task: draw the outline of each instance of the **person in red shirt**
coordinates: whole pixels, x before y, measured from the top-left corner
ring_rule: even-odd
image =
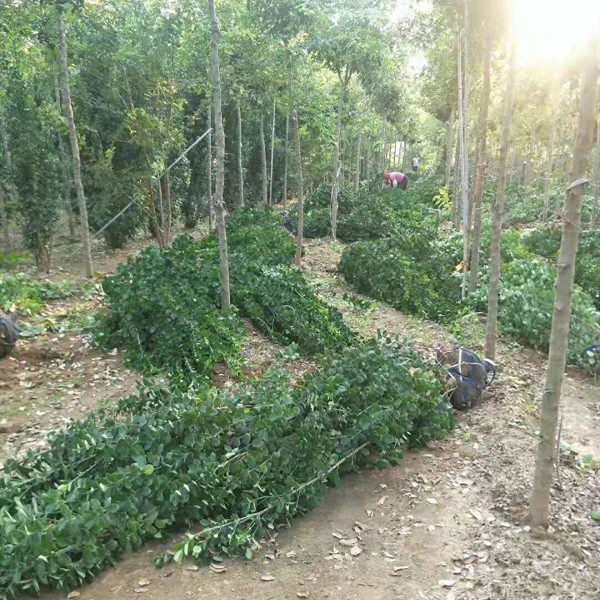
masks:
[[[408,184],[408,180],[407,176],[403,173],[399,172],[386,172],[383,174],[384,182],[390,187],[399,187],[404,190],[406,190]]]

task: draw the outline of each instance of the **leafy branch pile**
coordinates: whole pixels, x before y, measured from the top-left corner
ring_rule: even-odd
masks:
[[[211,237],[199,243],[188,236],[179,236],[170,248],[150,247],[120,267],[116,274],[106,279],[103,285],[109,310],[98,321],[95,339],[104,348],[120,347],[128,349],[130,363],[142,370],[164,369],[173,378],[185,381],[209,377],[216,363],[223,362],[235,366],[242,343],[243,325],[235,311],[225,314],[218,308],[220,279],[216,237]],[[284,343],[296,342],[301,350],[309,354],[319,353],[329,349],[339,349],[354,339],[338,311],[319,299],[298,270],[288,266],[296,252],[294,242],[280,227],[273,212],[249,211],[234,214],[228,224],[230,255],[230,272],[234,304],[260,329],[273,338]]]
[[[224,313],[215,304],[217,280],[214,266],[219,257],[215,249],[201,247],[188,236],[179,236],[170,248],[148,247],[136,257],[121,265],[113,276],[106,278],[103,284],[108,311],[98,320],[95,336],[97,343],[104,348],[120,347],[127,349],[129,362],[141,371],[162,368],[175,379],[207,379],[211,375],[214,365],[223,361],[233,366],[238,359],[244,331],[238,316],[234,312]]]
[[[325,360],[322,368],[292,387],[285,372],[273,370],[260,380],[247,383],[237,390],[206,388],[196,392],[150,387],[121,403],[119,414],[101,414],[73,424],[64,432],[51,434],[49,451],[18,461],[7,461],[0,487],[0,599],[21,592],[38,592],[43,585],[68,590],[115,562],[120,555],[167,531],[186,526],[202,527],[202,532],[187,538],[162,560],[180,560],[189,555],[199,559],[241,553],[251,557],[251,546],[274,525],[317,505],[328,482],[335,482],[343,471],[368,465],[384,466],[397,460],[406,446],[417,446],[447,433],[452,423],[451,410],[443,394],[443,385],[429,365],[413,350],[385,339],[347,348]]]
[[[386,302],[399,309],[419,316],[443,322],[449,322],[467,309],[461,302],[460,280],[455,271],[456,263],[453,256],[435,238],[437,232],[430,228],[425,222],[416,221],[402,233],[380,240],[358,242],[347,247],[343,252],[339,267],[346,280],[359,291]]]

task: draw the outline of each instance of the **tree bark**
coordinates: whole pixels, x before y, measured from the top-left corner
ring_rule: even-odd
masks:
[[[357,146],[356,165],[355,184],[355,188],[358,192],[360,186],[361,164],[362,140],[362,136],[360,131],[358,135]]]
[[[457,126],[454,154],[454,169],[452,191],[452,220],[455,230],[459,232],[460,226],[460,204],[461,200],[460,195],[461,191],[460,182],[461,167],[460,156],[460,128]]]
[[[298,189],[298,212],[297,235],[297,242],[295,260],[295,264],[301,266],[303,238],[304,216],[304,204],[303,183],[302,164],[298,117],[297,111],[295,111],[294,120],[295,149],[296,153]]]
[[[8,136],[4,119],[3,109],[0,107],[0,135],[2,143],[3,160],[2,160],[5,173],[5,187],[0,182],[0,246],[8,251],[10,244],[8,225],[8,217],[5,202],[5,193],[9,195],[12,189],[11,180],[11,164],[8,140]]]
[[[86,277],[91,277],[93,273],[91,254],[91,245],[86,202],[81,174],[81,165],[77,133],[71,101],[66,40],[63,8],[59,10],[58,19],[58,25],[62,87],[61,92],[68,123],[71,149],[73,157],[73,172],[78,201],[83,249],[82,247],[84,268]]]
[[[480,244],[482,224],[482,203],[487,167],[486,160],[488,116],[490,97],[491,43],[487,35],[484,45],[482,84],[478,128],[478,139],[476,155],[476,177],[472,204],[473,222],[472,242],[470,256],[470,274],[469,289],[472,293],[477,289],[480,255]]]
[[[514,89],[515,71],[514,67],[515,43],[511,36],[508,62],[507,85],[504,100],[502,138],[499,161],[498,186],[494,209],[492,239],[490,254],[490,280],[488,296],[487,325],[486,329],[485,354],[489,359],[494,360],[496,351],[499,292],[499,286],[501,270],[501,241],[502,223],[505,205],[508,153],[510,145],[511,123]]]
[[[243,161],[242,131],[242,124],[241,109],[239,101],[237,103],[237,116],[238,150],[238,170],[239,202],[239,206],[243,209],[245,205],[244,192],[244,184]]]
[[[207,159],[208,193],[208,227],[209,235],[213,230],[213,170],[212,147],[212,117],[213,105],[211,101],[208,106],[207,117],[207,127],[209,131],[207,138],[207,153],[208,161]]]
[[[267,168],[266,149],[265,145],[264,128],[264,118],[261,114],[260,123],[260,129],[259,133],[260,141],[261,163],[262,179],[262,206],[266,207],[268,203],[268,189]]]
[[[548,526],[550,493],[554,462],[556,454],[556,435],[559,405],[566,361],[570,325],[571,305],[575,267],[580,231],[582,201],[592,143],[598,84],[598,60],[592,44],[592,50],[586,60],[582,76],[578,131],[574,151],[570,177],[573,183],[567,188],[561,246],[558,261],[558,271],[555,287],[555,297],[545,389],[542,399],[540,434],[530,505],[530,515],[533,526]]]
[[[455,107],[453,103],[451,108],[447,123],[446,124],[445,147],[445,171],[444,184],[449,187],[451,186],[452,171],[453,157],[452,153],[453,147],[454,119],[455,121]]]
[[[272,128],[271,133],[270,164],[269,189],[269,205],[273,205],[273,184],[274,162],[274,152],[275,132],[275,128],[276,120],[275,122],[276,111],[275,98],[273,101]]]
[[[216,139],[216,184],[214,202],[218,232],[221,278],[221,306],[224,311],[230,310],[230,291],[227,237],[225,223],[225,208],[223,198],[224,190],[225,139],[222,117],[221,96],[221,86],[218,49],[220,33],[215,7],[215,0],[208,0],[210,13],[211,31],[210,63]]]
[[[67,152],[62,134],[58,132],[58,143],[61,168],[61,179],[65,206],[68,219],[69,233],[70,237],[74,239],[75,233],[75,219],[70,197],[71,189],[69,174],[69,164]],[[55,73],[55,100],[60,114],[63,114],[62,105],[60,94],[60,90],[58,82],[58,77]]]
[[[459,46],[458,59],[458,99],[459,121],[460,176],[461,207],[463,242],[462,278],[461,293],[463,300],[466,294],[466,280],[467,266],[469,255],[469,214],[468,191],[468,167],[467,156],[468,152],[466,136],[465,94],[466,94],[464,85],[465,75],[464,47],[467,45],[463,42],[467,34],[464,32]]]
[[[283,170],[282,193],[282,202],[286,202],[287,198],[288,168],[289,137],[289,127],[290,121],[289,106],[286,111],[285,128],[284,153],[284,166]]]
[[[338,198],[339,188],[340,160],[340,151],[342,128],[342,114],[346,90],[349,80],[349,75],[345,73],[340,76],[340,96],[338,106],[336,128],[336,133],[333,168],[332,173],[331,217],[331,223],[332,239],[336,240],[337,228]]]

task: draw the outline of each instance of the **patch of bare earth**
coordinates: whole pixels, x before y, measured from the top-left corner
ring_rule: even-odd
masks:
[[[552,528],[544,539],[533,538],[525,519],[535,457],[540,390],[544,380],[545,358],[538,353],[503,343],[500,348],[498,380],[486,395],[484,403],[472,411],[458,415],[458,423],[450,438],[417,452],[409,452],[400,466],[381,471],[369,471],[346,476],[339,487],[328,491],[323,503],[315,510],[274,533],[273,539],[264,541],[253,560],[230,559],[223,563],[224,568],[198,567],[190,563],[154,569],[152,559],[169,548],[169,544],[150,545],[129,556],[80,590],[81,600],[112,600],[145,596],[153,600],[180,598],[238,600],[289,600],[297,598],[348,600],[392,600],[396,599],[463,600],[590,600],[598,598],[600,527],[589,518],[592,511],[600,509],[600,478],[570,454],[563,455],[552,495]],[[310,241],[307,246],[304,268],[322,295],[343,311],[350,324],[371,336],[377,328],[413,337],[422,348],[448,342],[453,336],[443,327],[409,317],[387,306],[355,295],[335,272],[341,247],[322,241]],[[600,388],[595,380],[578,373],[569,373],[562,408],[564,413],[562,439],[576,448],[597,451],[598,412],[593,410]],[[257,352],[269,364],[278,352],[256,332]],[[64,598],[66,593],[52,593],[45,598]]]

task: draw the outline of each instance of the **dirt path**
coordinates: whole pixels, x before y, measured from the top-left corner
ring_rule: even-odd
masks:
[[[547,539],[537,540],[530,535],[524,521],[535,455],[539,392],[544,379],[544,361],[541,355],[510,344],[501,344],[499,379],[483,405],[459,416],[457,427],[448,440],[408,454],[400,466],[382,471],[369,471],[345,477],[340,487],[329,490],[323,503],[314,511],[278,531],[274,539],[263,544],[252,561],[228,560],[222,573],[188,563],[155,569],[151,559],[169,548],[169,544],[145,547],[79,590],[82,600],[119,600],[144,596],[154,600],[180,598],[238,600],[287,600],[297,598],[348,600],[471,600],[514,599],[591,600],[597,598],[600,545],[600,529],[588,516],[599,508],[600,478],[568,454],[563,456],[560,474],[562,489],[554,488],[552,501],[553,527]],[[407,316],[387,306],[353,294],[335,272],[340,248],[318,240],[308,245],[304,268],[322,295],[342,310],[351,326],[370,334],[377,328],[412,337],[421,345],[431,347],[453,338],[452,333],[439,326]],[[598,383],[576,372],[568,376],[564,406],[563,439],[582,451],[598,451]],[[476,348],[481,332],[477,323],[463,328]],[[269,360],[268,344],[262,339],[264,359]],[[47,599],[64,598],[64,592],[45,595]]]

